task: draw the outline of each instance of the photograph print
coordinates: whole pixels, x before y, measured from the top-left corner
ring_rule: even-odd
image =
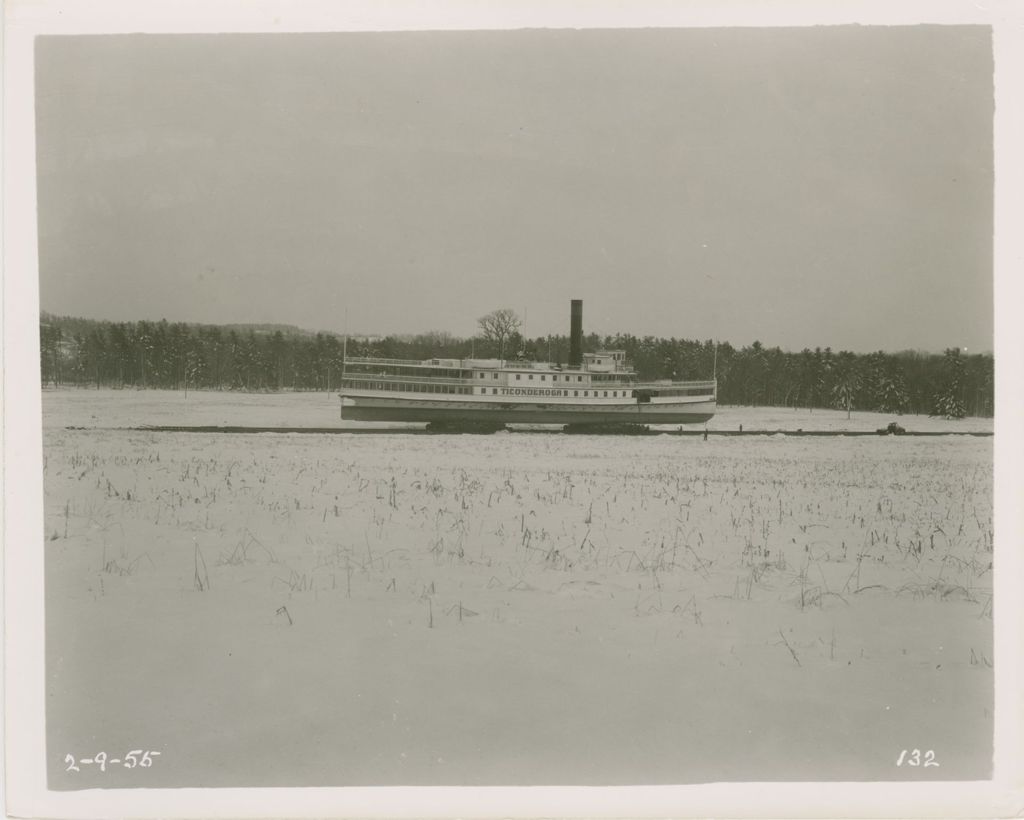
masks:
[[[241,787],[460,786],[649,786],[717,783],[988,781],[994,772],[994,636],[993,37],[988,25],[834,26],[277,33],[40,35],[34,45],[45,616],[46,779],[50,791]]]

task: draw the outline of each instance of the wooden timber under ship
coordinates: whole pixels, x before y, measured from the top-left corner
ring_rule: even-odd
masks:
[[[431,359],[423,361],[364,357],[346,357],[341,390],[341,418],[350,421],[426,422],[436,426],[503,426],[507,424],[560,424],[574,427],[661,424],[690,424],[708,421],[716,410],[716,381],[665,381],[641,382],[621,350],[600,350],[594,353],[582,353],[582,301],[572,300],[569,365],[487,359]]]

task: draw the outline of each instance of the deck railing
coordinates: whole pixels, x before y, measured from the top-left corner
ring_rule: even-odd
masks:
[[[589,383],[567,382],[554,382],[546,384],[547,388],[596,391],[601,390],[678,390],[683,389],[690,391],[689,395],[699,395],[703,392],[716,397],[717,387],[715,380],[697,381],[649,382],[625,382],[605,381]],[[369,383],[406,384],[426,384],[442,386],[463,387],[477,385],[485,387],[495,387],[493,380],[474,379],[403,376],[388,374],[349,373],[344,374],[344,380]],[[506,387],[541,387],[536,383],[529,385],[504,382],[497,386]]]
[[[685,388],[696,390],[705,390],[712,393],[716,391],[716,380],[703,380],[701,381],[644,382],[637,382],[628,384],[629,387],[637,389],[650,389],[652,390],[674,388],[674,389]],[[595,383],[600,389],[604,389],[605,383]]]
[[[406,359],[399,359],[375,357],[361,357],[349,356],[344,360],[350,364],[377,364],[403,366],[438,366],[430,364],[431,360],[426,361]],[[459,361],[461,369],[463,360],[457,360],[453,359],[450,361]]]
[[[406,383],[417,383],[459,386],[469,386],[482,381],[468,378],[405,376],[390,374],[374,374],[358,372],[346,372],[342,378],[349,380],[355,380],[371,382]]]

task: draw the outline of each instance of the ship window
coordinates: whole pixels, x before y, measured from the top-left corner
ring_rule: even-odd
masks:
[[[479,375],[479,376],[481,379],[485,378],[485,373],[481,372]]]
[[[579,391],[578,390],[574,390],[573,393],[574,396],[578,396],[579,395]]]
[[[546,379],[545,375],[542,374],[540,378],[542,381],[546,380]]]
[[[590,392],[585,390],[584,393],[584,397],[588,397]]]
[[[499,378],[498,377],[497,371],[492,373],[492,378],[495,379]]]
[[[582,381],[582,376],[577,376],[577,381]]]
[[[521,379],[521,375],[520,374],[516,374],[516,380],[520,380]]]
[[[606,389],[603,393],[603,396],[606,397],[608,396],[608,392]]]
[[[529,380],[533,380],[534,377],[533,374],[529,374],[528,378]]]

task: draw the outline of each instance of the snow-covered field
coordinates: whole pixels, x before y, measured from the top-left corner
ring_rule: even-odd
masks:
[[[326,394],[243,395],[48,390],[43,394],[49,771],[52,787],[299,785],[653,784],[735,780],[980,779],[990,775],[992,743],[992,442],[988,437],[893,438],[490,436],[195,434],[83,429],[148,424],[333,425],[338,408]],[[726,409],[715,424],[792,429],[847,422],[844,414]],[[122,757],[134,749],[160,751],[151,767],[66,770],[65,755]],[[936,423],[991,430],[991,421],[944,422],[903,417],[907,430]],[[855,414],[847,429],[873,429],[893,419]]]

